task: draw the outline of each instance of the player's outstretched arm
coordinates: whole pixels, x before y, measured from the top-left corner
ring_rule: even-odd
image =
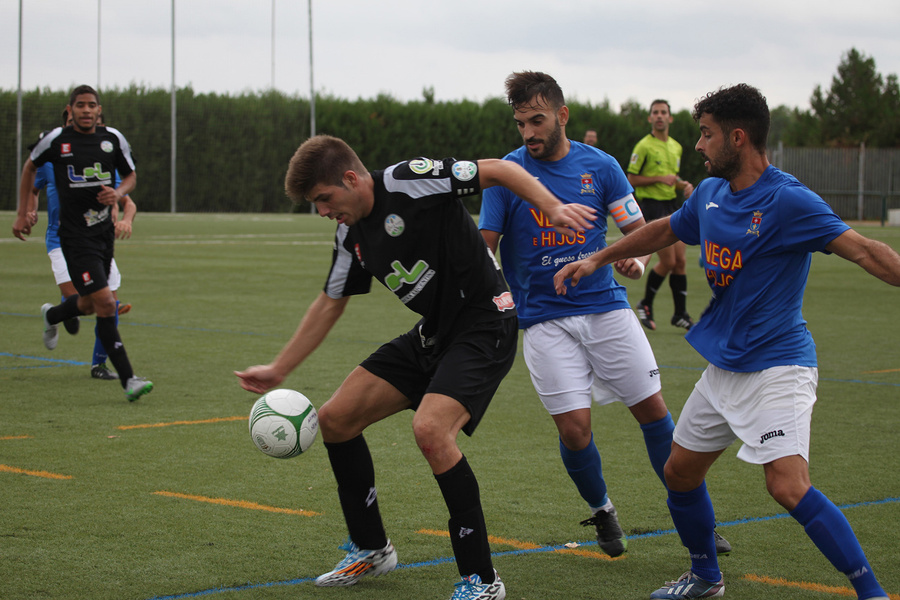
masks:
[[[263,393],[279,384],[317,348],[343,313],[349,298],[332,299],[322,291],[309,307],[291,339],[282,349],[276,358],[268,365],[259,365],[250,367],[244,371],[235,371],[234,374],[239,377],[241,386],[246,390],[256,393]]]
[[[850,229],[839,236],[826,246],[827,250],[845,259],[855,263],[874,276],[894,286],[900,286],[900,255],[885,243],[867,238],[854,230]]]
[[[653,253],[678,241],[678,238],[672,230],[669,223],[669,217],[665,217],[638,228],[601,251],[591,256],[576,262],[567,264],[554,275],[554,286],[557,294],[566,295],[566,281],[571,280],[569,285],[576,286],[581,278],[591,275],[597,269],[608,264],[625,259],[645,256]]]
[[[505,187],[543,212],[554,226],[555,231],[567,236],[593,228],[592,222],[597,218],[595,209],[579,203],[564,204],[558,199],[541,183],[518,164],[510,161],[497,159],[485,159],[477,161],[482,188],[497,186]]]

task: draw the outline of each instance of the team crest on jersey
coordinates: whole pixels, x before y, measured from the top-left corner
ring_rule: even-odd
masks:
[[[101,144],[101,150],[107,153],[109,153],[113,152],[113,143],[107,140],[104,140]]]
[[[758,237],[760,233],[759,229],[761,224],[763,212],[759,211],[754,211],[753,216],[751,220],[751,227],[747,230],[746,234],[752,234]]]
[[[581,194],[592,194],[595,192],[592,175],[590,173],[586,173],[581,175]]]
[[[385,219],[384,226],[386,232],[392,237],[398,237],[405,231],[405,223],[402,217],[395,214],[391,214]]]

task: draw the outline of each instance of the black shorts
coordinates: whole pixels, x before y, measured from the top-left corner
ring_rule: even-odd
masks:
[[[675,198],[671,200],[659,201],[661,200],[647,199],[638,199],[638,203],[640,207],[646,222],[650,222],[667,216],[672,214],[682,206],[683,200],[679,198]]]
[[[81,244],[73,244],[61,239],[61,247],[72,283],[80,296],[87,296],[108,286],[108,281],[113,255],[113,246],[95,243]]]
[[[514,363],[518,339],[518,318],[507,318],[500,320],[478,323],[458,335],[438,354],[430,348],[423,348],[418,329],[414,329],[385,344],[361,363],[362,367],[394,386],[412,402],[412,410],[417,409],[424,395],[430,393],[446,395],[460,402],[470,412],[470,419],[462,429],[470,437],[483,416],[499,385]]]

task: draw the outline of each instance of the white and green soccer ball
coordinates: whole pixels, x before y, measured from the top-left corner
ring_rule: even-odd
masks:
[[[316,409],[306,396],[296,391],[287,389],[278,389],[269,392],[258,399],[253,406],[249,420],[249,429],[252,440],[259,450],[268,455],[277,458],[289,458],[297,456],[306,451],[315,441],[318,431],[318,417]]]

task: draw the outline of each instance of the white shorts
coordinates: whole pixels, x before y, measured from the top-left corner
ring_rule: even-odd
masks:
[[[56,284],[59,285],[72,281],[67,269],[67,265],[61,248],[56,248],[48,252]],[[108,279],[108,285],[112,291],[117,291],[121,284],[121,276],[114,258],[111,262],[110,273]]]
[[[592,399],[599,404],[606,404],[616,401],[632,406],[660,391],[661,386],[658,366],[649,343],[636,316],[631,309],[620,309],[605,313],[565,317],[539,323],[526,329],[524,335],[524,356],[535,388],[544,406],[552,416],[583,408],[590,408]]]
[[[709,365],[695,386],[678,418],[673,437],[675,442],[686,449],[698,452],[715,452],[727,447],[737,439],[744,442],[736,457],[752,464],[766,464],[783,457],[798,455],[809,461],[811,415],[816,396],[818,373],[817,368],[796,366],[779,366],[756,372],[744,373],[731,372]]]

